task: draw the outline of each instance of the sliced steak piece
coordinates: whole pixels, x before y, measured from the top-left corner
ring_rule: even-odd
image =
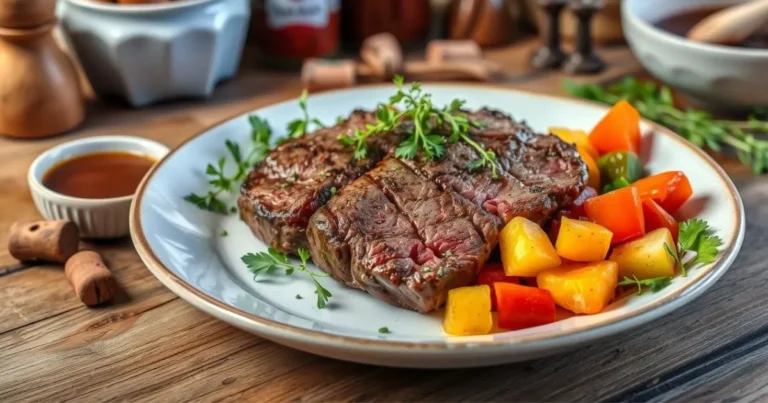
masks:
[[[523,183],[533,192],[546,193],[559,206],[569,204],[583,191],[587,181],[587,168],[574,146],[566,143],[555,136],[537,134],[527,126],[516,122],[506,114],[488,109],[482,109],[476,112],[467,113],[470,119],[484,123],[481,128],[473,128],[470,134],[487,148],[495,152],[499,163],[503,169]]]
[[[435,182],[445,190],[451,190],[467,200],[480,209],[495,217],[495,221],[499,229],[514,217],[522,216],[542,224],[555,210],[557,206],[545,192],[530,188],[499,168],[497,179],[493,179],[490,168],[481,169],[471,172],[468,168],[471,162],[481,158],[475,149],[462,142],[447,146],[445,157],[439,160],[426,160],[422,157],[412,160],[403,160],[404,163],[425,178]]]
[[[586,169],[574,149],[553,137],[539,135],[505,115],[483,109],[470,118],[484,120],[485,126],[470,133],[477,141],[497,153],[500,177],[493,180],[491,170],[487,168],[470,172],[469,165],[480,157],[477,151],[463,142],[447,145],[445,158],[433,161],[419,157],[409,161],[388,156],[375,168],[349,185],[311,218],[308,229],[310,249],[314,262],[337,279],[368,292],[381,299],[402,307],[427,312],[442,305],[450,289],[469,284],[496,244],[499,230],[512,218],[522,216],[542,224],[564,203],[568,202],[584,188]],[[560,164],[555,158],[566,160]]]
[[[353,158],[353,150],[337,141],[340,134],[348,135],[376,119],[371,112],[355,111],[347,120],[331,128],[323,129],[299,138],[287,140],[271,151],[265,160],[256,165],[243,184],[238,202],[241,217],[259,239],[281,251],[292,253],[299,248],[308,246],[305,231],[310,216],[330,198],[334,188],[338,190],[370,169],[389,152],[397,142],[396,135],[392,134],[372,137],[368,144],[368,158],[358,161]]]
[[[440,256],[425,244],[414,222],[395,205],[381,188],[367,175],[351,183],[327,204],[313,215],[307,232],[313,261],[338,280],[350,286],[362,289],[382,300],[401,307],[426,312],[436,309],[444,302],[448,290],[471,282],[475,274],[474,268],[468,269],[469,264],[455,256]],[[428,228],[441,225],[420,221],[422,233],[430,232]],[[476,234],[469,237],[465,244],[476,248]],[[432,241],[439,245],[443,242],[436,238]],[[460,244],[445,240],[445,244]],[[453,234],[443,234],[449,238]]]
[[[385,194],[398,210],[410,220],[416,232],[424,242],[425,246],[438,256],[446,258],[455,257],[462,269],[472,272],[473,277],[486,260],[498,238],[498,230],[492,217],[484,213],[450,190],[445,192],[435,183],[422,177],[396,158],[388,157],[375,168],[366,174]]]

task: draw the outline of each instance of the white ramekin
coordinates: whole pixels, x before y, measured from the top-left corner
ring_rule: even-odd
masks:
[[[98,152],[125,151],[146,155],[158,160],[168,153],[169,147],[151,140],[129,136],[96,136],[77,140],[61,144],[46,151],[34,160],[28,171],[28,183],[34,202],[41,215],[50,220],[68,219],[78,225],[82,238],[101,239],[122,237],[129,234],[129,210],[133,195],[106,199],[90,199],[67,196],[56,192],[44,186],[42,180],[46,172],[59,162],[79,156]]]

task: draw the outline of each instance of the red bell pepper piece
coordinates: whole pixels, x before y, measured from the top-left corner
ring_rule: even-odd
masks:
[[[633,187],[625,187],[588,200],[584,204],[587,215],[590,220],[607,228],[613,233],[612,244],[618,243],[641,236],[645,234],[645,225],[641,200],[637,189]]]
[[[667,228],[671,232],[674,242],[677,243],[679,230],[678,222],[658,204],[653,199],[643,199],[642,204],[645,224],[645,228],[647,232],[660,228]]]
[[[515,330],[548,324],[556,321],[556,311],[555,302],[550,292],[546,290],[533,287],[528,287],[510,283],[502,283],[494,283],[496,301],[498,309],[498,326],[504,329]]]
[[[641,142],[640,125],[640,116],[637,110],[625,100],[621,100],[614,105],[598,124],[594,127],[589,136],[591,144],[599,151],[601,155],[613,151],[633,151],[636,155],[640,153]]]
[[[638,190],[641,199],[645,199],[649,198],[654,200],[670,214],[674,214],[691,196],[693,192],[690,182],[686,175],[680,171],[668,171],[640,179],[631,185]]]
[[[477,275],[476,282],[479,285],[488,285],[491,290],[491,301],[492,311],[496,311],[496,302],[494,284],[500,282],[519,284],[521,280],[516,276],[507,276],[501,263],[487,263]]]

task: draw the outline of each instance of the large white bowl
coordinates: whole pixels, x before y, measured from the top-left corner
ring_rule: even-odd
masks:
[[[744,235],[744,211],[737,191],[723,170],[702,151],[666,129],[644,121],[644,143],[651,158],[644,166],[652,173],[681,169],[687,174],[695,191],[693,197],[680,211],[682,217],[698,216],[710,223],[724,241],[722,252],[715,263],[690,271],[687,277],[676,277],[670,286],[658,292],[618,299],[600,314],[575,316],[540,327],[479,336],[457,337],[442,332],[441,312],[425,315],[391,306],[359,290],[348,288],[329,278],[319,279],[333,295],[326,309],[317,309],[313,283],[299,272],[290,277],[278,274],[261,276],[257,280],[240,259],[244,254],[268,249],[235,214],[222,215],[205,212],[183,199],[189,192],[203,193],[210,187],[205,172],[206,163],[226,156],[225,138],[246,146],[252,136],[247,113],[218,125],[193,138],[169,154],[146,176],[132,204],[130,228],[134,245],[147,267],[164,285],[197,308],[231,324],[287,346],[338,359],[388,366],[436,368],[482,366],[532,359],[605,338],[660,317],[692,301],[717,281],[736,257]],[[589,129],[605,115],[607,107],[578,101],[488,87],[427,84],[424,88],[440,106],[457,97],[467,100],[467,108],[495,107],[525,120],[540,132],[551,126]],[[311,115],[327,123],[358,108],[371,108],[394,93],[394,86],[372,86],[324,93],[309,97],[308,105]],[[278,129],[302,113],[294,100],[253,111]],[[230,195],[226,205],[235,205],[234,195]],[[380,327],[387,327],[391,333],[379,334]],[[235,168],[231,162],[224,168],[230,173]],[[285,136],[284,130],[277,129],[274,136]]]
[[[58,12],[63,30],[95,91],[101,95],[119,95],[135,106],[143,106],[160,100],[183,97],[205,97],[210,96],[218,82],[235,75],[245,41],[250,13],[250,0],[189,0],[167,3],[136,5],[121,5],[85,0],[62,0]]]
[[[645,68],[661,81],[709,104],[732,107],[768,106],[768,50],[730,47],[694,42],[659,29],[654,25],[663,19],[691,9],[716,5],[727,5],[745,2],[745,0],[688,0],[684,1],[656,0],[625,0],[622,7],[622,20],[626,39],[632,49]]]

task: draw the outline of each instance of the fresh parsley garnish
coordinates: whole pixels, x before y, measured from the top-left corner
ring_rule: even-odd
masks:
[[[638,294],[642,294],[645,287],[649,288],[652,292],[657,292],[666,287],[671,283],[672,277],[661,277],[653,278],[649,279],[639,280],[634,276],[631,278],[625,276],[622,281],[617,284],[623,286],[631,286],[629,285],[637,286],[638,290]]]
[[[472,171],[482,168],[491,168],[493,178],[498,178],[496,156],[493,151],[487,150],[468,136],[470,125],[480,127],[480,123],[471,122],[460,110],[465,101],[456,98],[448,105],[442,108],[435,107],[429,94],[423,91],[419,83],[414,82],[407,90],[403,88],[404,81],[402,76],[395,76],[393,81],[397,89],[396,93],[390,97],[388,104],[379,104],[376,110],[376,122],[367,124],[365,129],[356,129],[352,136],[340,135],[338,140],[346,146],[354,147],[354,158],[363,159],[368,155],[367,140],[371,135],[394,130],[399,127],[407,127],[408,131],[407,137],[396,147],[395,154],[398,158],[413,159],[421,152],[427,159],[438,159],[444,156],[446,143],[464,142],[476,150],[481,158],[472,162],[467,168]],[[450,130],[447,137],[440,132]],[[397,105],[403,106],[400,110]]]
[[[319,277],[327,277],[327,274],[317,273],[310,271],[307,267],[310,255],[306,249],[300,248],[297,252],[301,260],[301,264],[292,264],[286,255],[270,247],[267,252],[249,253],[241,257],[241,259],[251,271],[254,275],[254,280],[259,274],[266,273],[271,273],[279,269],[283,269],[285,275],[291,276],[297,270],[308,276],[313,282],[316,288],[315,292],[317,296],[317,307],[320,309],[326,308],[328,300],[332,297],[332,293],[322,286],[317,279]]]
[[[378,329],[378,333],[383,334],[387,334],[391,333],[391,332],[388,327],[382,327]]]
[[[228,232],[226,230],[222,230],[219,234],[220,237],[224,237],[228,236]]]
[[[679,223],[678,243],[675,248],[665,242],[664,246],[668,254],[673,257],[683,277],[687,275],[687,271],[705,264],[713,263],[718,255],[722,240],[714,234],[714,231],[707,222],[699,218],[695,218]],[[647,287],[656,292],[671,284],[672,277],[662,277],[640,280],[634,276],[630,278],[625,276],[618,286],[634,285],[638,286],[638,295],[643,292],[643,287]],[[691,252],[696,255],[691,257]]]
[[[296,294],[295,299],[303,299],[303,298],[300,294]]]
[[[680,223],[678,239],[677,250],[673,250],[671,247],[667,246],[667,251],[676,261],[681,270],[683,276],[687,276],[687,271],[700,266],[714,262],[719,254],[719,249],[722,244],[722,239],[714,234],[714,230],[705,220],[698,218],[694,218]],[[695,253],[695,257],[689,257],[691,253]]]
[[[699,147],[705,147],[718,152],[724,144],[733,147],[744,164],[750,165],[757,175],[768,169],[768,140],[762,139],[754,134],[768,134],[768,121],[762,111],[757,110],[745,121],[720,120],[715,118],[708,112],[695,109],[679,109],[675,106],[671,89],[665,86],[659,86],[652,82],[638,81],[631,76],[616,84],[606,87],[595,84],[578,84],[566,81],[566,90],[570,95],[612,105],[624,98],[634,106],[642,116],[669,128]]]
[[[301,94],[298,100],[299,106],[302,112],[302,117],[289,122],[286,129],[288,138],[296,138],[301,137],[310,131],[310,125],[313,124],[319,128],[324,128],[326,127],[318,118],[310,118],[307,107],[307,96],[308,94],[306,89],[304,89]]]
[[[205,173],[209,178],[208,182],[211,188],[203,195],[192,193],[185,196],[184,200],[194,204],[201,209],[221,214],[227,214],[233,211],[218,197],[223,193],[232,191],[239,182],[245,178],[249,168],[259,161],[263,160],[269,151],[269,144],[272,131],[267,121],[255,115],[250,115],[249,120],[251,128],[251,149],[244,155],[239,144],[227,139],[225,145],[228,155],[235,166],[235,172],[228,174],[226,168],[228,157],[221,157],[215,164],[208,163]]]

